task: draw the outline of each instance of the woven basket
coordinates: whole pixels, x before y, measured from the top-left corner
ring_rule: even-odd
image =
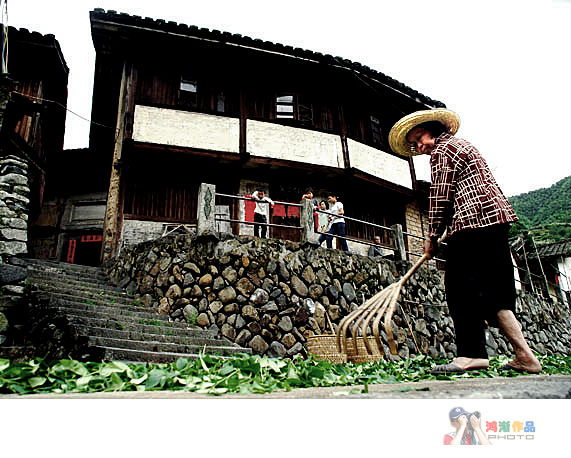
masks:
[[[347,363],[347,355],[337,351],[336,342],[336,336],[333,334],[320,334],[316,335],[310,336],[307,339],[307,350],[318,360],[325,360],[336,364]]]
[[[384,352],[382,352],[378,349],[373,337],[369,337],[369,342],[373,350],[373,354],[369,354],[365,345],[363,337],[357,337],[357,346],[358,354],[355,354],[353,346],[353,339],[348,337],[347,342],[347,361],[355,363],[362,363],[382,360],[384,356]]]
[[[313,355],[315,359],[329,361],[335,364],[347,363],[347,355],[343,353],[338,352],[336,344],[336,335],[334,334],[319,334],[307,337],[307,351]],[[327,321],[332,332],[334,331],[333,326],[326,312]]]

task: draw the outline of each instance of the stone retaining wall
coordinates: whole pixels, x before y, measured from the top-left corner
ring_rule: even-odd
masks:
[[[286,357],[305,352],[306,338],[315,333],[323,333],[326,325],[324,309],[335,325],[352,310],[382,288],[394,282],[410,265],[379,258],[374,260],[360,255],[279,240],[219,234],[204,237],[174,236],[123,248],[120,255],[106,267],[106,272],[112,282],[140,295],[143,302],[176,321],[187,321],[204,328],[214,328],[221,334],[240,345],[252,348],[255,353],[281,357]],[[442,272],[423,266],[406,284],[400,296],[400,305],[393,318],[393,331],[399,343],[399,357],[405,357],[419,352],[407,325],[408,320],[421,353],[431,356],[453,358],[455,349],[453,326],[444,297]],[[569,311],[531,296],[519,295],[517,302],[517,314],[531,347],[541,354],[569,354],[571,347],[571,319]],[[491,328],[488,334],[489,355],[510,353],[511,347],[496,328]]]
[[[13,256],[27,254],[27,229],[29,194],[28,165],[26,161],[13,155],[0,156],[0,345],[10,340],[14,330],[14,326],[24,318],[18,313],[23,299],[26,271],[20,267],[9,265],[9,261]]]
[[[29,197],[30,192],[27,173],[28,167],[27,163],[23,160],[15,156],[0,157],[0,255],[5,260],[10,256],[27,253],[27,226]]]

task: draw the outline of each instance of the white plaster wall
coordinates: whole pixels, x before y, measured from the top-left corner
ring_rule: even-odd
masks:
[[[341,140],[339,136],[330,134],[276,124],[252,120],[247,120],[247,150],[251,155],[255,156],[313,164],[332,167],[344,168]]]
[[[238,119],[206,114],[181,111],[170,109],[137,105],[135,109],[133,132],[133,139],[136,141],[174,146],[198,148],[206,150],[220,151],[239,154],[239,147],[240,127]]]
[[[571,291],[571,257],[562,258],[562,257],[558,259],[557,266],[558,270],[561,272],[560,277],[560,286],[563,291]]]
[[[364,172],[385,180],[407,188],[412,189],[412,181],[408,161],[396,157],[372,147],[360,143],[348,138],[348,148],[351,167],[358,169]]]
[[[153,240],[161,237],[164,231],[164,227],[162,222],[150,221],[145,221],[129,219],[125,219],[123,222],[121,243],[121,247],[129,245],[133,245],[147,241]]]
[[[518,267],[516,262],[515,261],[513,254],[510,253],[513,267],[514,274],[515,288],[518,290],[523,290],[522,285]]]

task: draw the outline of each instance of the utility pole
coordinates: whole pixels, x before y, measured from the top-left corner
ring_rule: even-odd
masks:
[[[547,279],[544,272],[540,256],[539,255],[534,239],[533,234],[529,233],[530,236],[534,247],[539,264],[542,275],[547,296],[546,298],[549,298],[549,289]]]
[[[527,256],[525,248],[525,240],[522,234],[520,234],[520,238],[522,241],[522,245],[525,263],[526,265],[528,279],[531,287],[532,293],[535,294],[535,289],[533,284],[533,280],[531,274],[528,263]]]

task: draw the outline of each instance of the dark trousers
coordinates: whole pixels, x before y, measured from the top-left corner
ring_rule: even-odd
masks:
[[[513,265],[508,240],[509,224],[500,224],[482,228],[462,230],[454,234],[446,240],[445,255],[446,262],[445,275],[445,289],[447,302],[454,324],[458,357],[479,358],[488,358],[485,342],[486,321],[490,326],[497,326],[497,312],[503,309],[515,311],[515,289]]]
[[[260,228],[261,230],[261,238],[266,238],[267,228],[267,226],[263,225],[254,224],[254,234],[256,237],[260,237]],[[254,213],[254,222],[263,223],[267,223],[267,219],[266,215],[263,215],[258,213]]]
[[[332,244],[333,236],[334,235],[338,235],[345,238],[345,223],[341,222],[342,223],[336,223],[331,225],[330,230],[329,228],[328,233],[333,235],[326,235],[321,234],[318,240],[319,246],[325,239],[327,248],[332,248]],[[346,240],[340,238],[339,240],[343,251],[348,251],[348,248]]]

